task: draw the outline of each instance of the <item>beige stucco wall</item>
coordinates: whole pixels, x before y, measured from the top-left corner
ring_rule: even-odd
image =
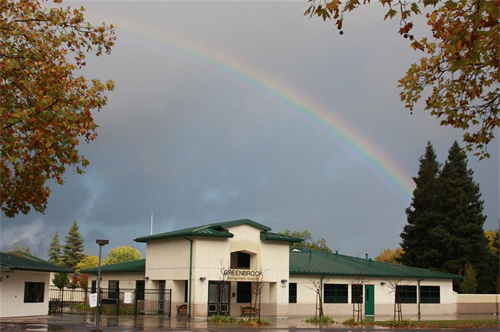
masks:
[[[452,282],[449,280],[421,280],[420,286],[440,286],[440,304],[420,304],[421,314],[432,315],[453,314],[456,310],[455,300],[456,296],[452,289]],[[310,277],[295,276],[291,276],[290,282],[297,283],[297,304],[289,304],[289,316],[309,316],[314,315],[316,303],[316,295],[315,291],[311,289],[312,285],[310,281]],[[375,315],[380,316],[390,316],[394,314],[394,292],[389,285],[388,279],[365,278],[364,284],[374,286],[375,300]],[[323,309],[325,315],[340,316],[348,316],[353,314],[353,306],[351,302],[351,284],[356,281],[355,278],[343,277],[331,277],[325,279],[326,283],[335,284],[348,284],[348,303],[325,303]],[[403,315],[418,315],[418,304],[402,304]],[[418,280],[409,280],[408,283],[406,281],[401,284],[418,286]]]
[[[288,289],[284,287],[276,287],[283,280],[288,280],[289,251],[288,242],[268,241],[261,241],[260,236],[261,230],[246,224],[229,228],[234,238],[222,238],[190,237],[193,242],[191,305],[191,313],[195,316],[207,316],[208,289],[209,281],[217,281],[222,279],[222,270],[230,268],[231,260],[231,252],[243,251],[250,254],[250,270],[260,270],[264,271],[262,298],[262,315],[288,316]],[[146,256],[146,274],[149,278],[145,288],[157,288],[158,280],[166,280],[166,288],[172,288],[172,308],[179,304],[184,304],[184,281],[189,279],[190,240],[182,238],[150,241],[147,243]],[[231,285],[231,294],[230,298],[232,315],[239,315],[241,303],[237,303],[236,280]]]
[[[136,285],[136,280],[143,280],[144,276],[144,273],[101,273],[101,285],[100,283],[101,288],[108,288],[110,280],[118,280],[120,289],[135,289]],[[90,290],[92,281],[97,281],[97,275],[89,275],[89,281],[88,286]]]
[[[47,315],[48,311],[49,295],[50,273],[44,272],[18,271],[13,272],[8,272],[0,273],[0,317],[36,316],[37,315]],[[44,296],[44,302],[34,303],[24,303],[24,298],[25,282],[41,282],[45,283]]]
[[[500,294],[457,294],[457,314],[495,314],[498,316],[500,313]]]

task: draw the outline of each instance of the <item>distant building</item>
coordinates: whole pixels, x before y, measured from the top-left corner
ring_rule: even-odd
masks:
[[[301,239],[271,232],[269,227],[247,219],[212,224],[136,238],[135,242],[147,243],[146,259],[103,267],[101,286],[117,292],[122,288],[135,288],[138,295],[146,289],[161,290],[171,289],[171,307],[184,305],[188,314],[199,317],[209,316],[218,313],[239,316],[245,308],[259,308],[262,316],[314,316],[318,295],[313,289],[317,284],[323,298],[325,315],[352,315],[355,307],[364,315],[393,315],[396,292],[405,315],[428,314],[456,314],[456,294],[452,288],[453,281],[462,277],[457,275],[397,265],[302,248],[294,248],[289,245],[303,240]],[[97,268],[82,270],[82,272],[97,274]],[[96,278],[91,276],[89,280],[93,281],[94,290]]]
[[[50,263],[37,257],[27,254],[18,252],[6,253],[1,252],[0,255],[0,317],[32,316],[39,315],[47,315],[49,310],[49,289],[51,272],[57,272],[70,273],[74,271]]]

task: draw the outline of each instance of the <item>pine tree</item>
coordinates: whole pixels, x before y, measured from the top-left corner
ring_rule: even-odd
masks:
[[[49,247],[47,256],[50,257],[48,261],[54,264],[60,264],[61,260],[61,252],[62,248],[59,239],[58,230],[56,230]]]
[[[416,185],[413,194],[413,199],[410,207],[406,208],[407,220],[408,224],[404,228],[401,234],[402,241],[401,246],[403,250],[400,260],[404,265],[426,268],[434,266],[439,259],[440,255],[439,251],[435,250],[432,245],[432,238],[428,229],[439,221],[439,217],[436,204],[438,193],[438,178],[440,170],[440,165],[437,161],[435,151],[430,141],[428,142],[424,155],[420,157],[420,166],[418,176],[413,178]]]
[[[63,248],[63,253],[62,260],[65,266],[71,269],[75,268],[77,264],[83,260],[85,256],[84,251],[84,240],[79,231],[79,227],[75,219],[72,224],[66,237],[66,242]]]
[[[478,293],[493,292],[492,260],[493,256],[488,248],[488,244],[483,227],[486,218],[483,214],[483,205],[479,185],[473,181],[473,171],[467,168],[467,157],[455,141],[449,151],[448,157],[439,177],[439,190],[438,209],[441,216],[440,222],[430,229],[438,247],[442,254],[441,260],[437,266],[429,266],[453,273],[458,273],[463,270],[468,263],[472,264],[477,272],[478,278]]]

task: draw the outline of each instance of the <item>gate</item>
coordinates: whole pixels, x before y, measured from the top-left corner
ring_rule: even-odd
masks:
[[[101,288],[101,296],[100,301],[101,315],[113,315],[117,316],[122,315],[156,315],[160,314],[164,315],[171,316],[171,289],[119,289],[118,293],[115,289]],[[89,301],[90,289],[74,288],[76,289],[64,288],[60,289],[54,286],[50,286],[49,295],[49,314],[56,314],[61,315],[65,314],[72,315],[83,315],[96,314],[97,307],[90,307]],[[162,307],[161,311],[159,309],[160,302]]]

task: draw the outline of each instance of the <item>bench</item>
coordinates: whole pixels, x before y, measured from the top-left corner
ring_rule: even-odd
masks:
[[[49,300],[49,315],[52,313],[56,313],[60,311],[62,312],[62,306],[63,304],[61,300],[57,299],[53,300]]]
[[[185,304],[181,304],[183,305],[179,305],[175,306],[177,307],[177,317],[181,316],[182,315],[188,316],[187,315],[187,305]]]
[[[103,299],[101,300],[101,304],[110,304],[117,305],[118,303],[118,299],[114,298],[106,298],[108,299]]]
[[[260,309],[255,308],[257,307],[251,306],[240,306],[241,312],[241,316],[243,317],[246,315],[248,315],[249,319],[252,315],[253,316],[255,317],[256,314],[259,313]]]

